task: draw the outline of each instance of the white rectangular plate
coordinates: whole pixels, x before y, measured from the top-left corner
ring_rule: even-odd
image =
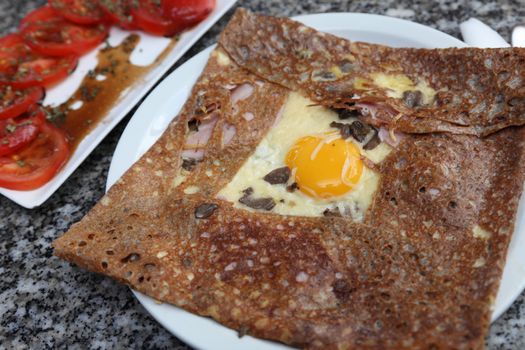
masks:
[[[216,22],[235,4],[236,0],[217,0],[216,8],[206,19],[190,30],[182,34],[169,53],[136,84],[123,94],[116,104],[96,126],[78,145],[68,162],[56,176],[44,186],[32,191],[16,191],[0,188],[0,193],[23,207],[32,208],[39,206],[49,198],[66,180],[115,126],[119,123],[174,63],[184,55],[200,37],[204,35],[212,25]],[[107,44],[102,44],[99,48],[82,57],[75,72],[63,82],[56,86],[47,90],[44,105],[57,105],[66,101],[71,94],[76,90],[87,72],[96,66],[97,61],[96,57],[99,50]],[[162,37],[155,37],[139,32],[134,32],[140,35],[141,41],[131,56],[132,63],[139,65],[148,65],[169,44],[170,40]],[[114,27],[110,30],[109,44],[115,46],[130,33]]]

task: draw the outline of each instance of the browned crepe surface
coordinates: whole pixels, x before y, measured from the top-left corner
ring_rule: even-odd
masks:
[[[366,43],[353,42],[328,34],[318,32],[297,22],[279,18],[260,16],[241,10],[236,13],[220,40],[222,47],[243,67],[269,80],[294,90],[302,91],[314,101],[333,107],[348,108],[358,94],[360,101],[368,101],[394,111],[389,115],[381,114],[380,119],[368,119],[373,124],[387,124],[401,131],[413,133],[448,132],[460,134],[487,135],[510,125],[523,125],[525,121],[525,49],[458,49],[454,48],[437,50],[419,49],[399,49]],[[370,73],[381,72],[394,75],[402,73],[415,81],[425,79],[438,92],[432,105],[411,108],[398,99],[387,97],[385,89],[376,88],[367,92],[354,87],[355,79],[368,79]],[[335,71],[339,71],[341,76],[336,76]],[[399,113],[404,117],[396,119]]]
[[[364,224],[357,224],[346,218],[305,218],[246,212],[214,197],[227,184],[276,120],[288,93],[287,86],[309,93],[313,85],[292,85],[294,81],[274,83],[272,77],[253,68],[249,59],[240,62],[253,73],[232,62],[226,67],[218,63],[225,48],[241,47],[257,40],[234,41],[241,27],[249,32],[253,15],[240,10],[226,30],[177,121],[172,122],[160,139],[111,189],[86,217],[55,243],[55,254],[83,267],[112,277],[146,294],[216,320],[240,332],[308,348],[360,349],[476,349],[481,348],[490,317],[490,306],[496,294],[524,177],[523,127],[510,127],[484,138],[467,135],[440,134],[408,135],[379,166],[382,179]],[[205,120],[212,115],[219,117],[202,162],[197,164],[183,184],[177,187],[174,182],[181,172],[181,154],[189,121],[195,118]],[[290,36],[298,40],[328,40],[327,36],[308,29],[306,37],[293,21],[259,18],[260,25],[287,25]],[[255,86],[254,94],[233,107],[229,86],[244,83]],[[194,212],[204,203],[217,205],[216,210],[206,219],[197,219]],[[222,146],[222,132],[225,125],[234,126],[237,131],[230,145]],[[428,115],[406,119],[413,121],[449,122]],[[475,237],[472,230],[478,224],[489,236]],[[478,126],[494,125],[483,118],[468,121]],[[251,122],[241,118],[247,111],[255,114]],[[338,39],[351,50],[355,45]],[[414,50],[399,50],[409,56]],[[271,66],[274,58],[265,57]],[[494,57],[505,56],[494,51]],[[379,52],[390,49],[378,47]]]

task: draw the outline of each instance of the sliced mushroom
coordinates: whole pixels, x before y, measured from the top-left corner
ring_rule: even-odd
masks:
[[[286,184],[288,181],[290,177],[291,173],[291,171],[289,167],[285,166],[280,168],[275,169],[266,175],[265,175],[263,179],[267,182],[273,185],[276,184]]]
[[[323,216],[328,217],[340,217],[342,216],[340,210],[337,208],[328,208],[323,211]]]
[[[244,195],[251,195],[255,192],[254,191],[252,187],[249,187],[247,188],[242,191]]]
[[[420,106],[423,104],[423,95],[421,91],[417,90],[412,90],[414,91],[405,91],[403,94],[403,100],[406,106],[412,108]]]
[[[357,110],[352,110],[341,108],[343,109],[336,109],[335,111],[337,112],[339,119],[343,119],[356,118],[361,116],[361,113]]]
[[[195,208],[195,210],[194,214],[196,219],[205,219],[209,217],[218,209],[218,205],[217,205],[213,203],[205,203]]]
[[[335,121],[330,123],[330,126],[335,128],[339,129],[341,137],[341,138],[346,139],[350,137],[351,136],[350,125],[351,124],[340,123]]]
[[[370,126],[359,121],[355,121],[350,124],[345,123],[333,122],[329,126],[339,129],[342,139],[346,139],[351,136],[358,142],[363,142],[371,131],[372,129]]]
[[[276,204],[273,198],[268,197],[262,198],[252,198],[253,192],[253,188],[249,187],[243,191],[244,195],[239,199],[239,202],[253,209],[270,211],[274,208]]]
[[[182,162],[182,168],[188,171],[192,171],[198,163],[202,161],[202,160],[197,159],[193,158],[184,158]]]
[[[354,121],[350,126],[350,130],[351,134],[355,140],[356,139],[359,142],[363,142],[371,131],[371,127],[359,121]]]
[[[373,135],[369,140],[363,147],[364,150],[371,150],[377,147],[381,142],[380,138],[379,137],[377,129],[373,128],[372,127],[373,133]]]

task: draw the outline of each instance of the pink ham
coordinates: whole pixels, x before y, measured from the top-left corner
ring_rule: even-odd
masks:
[[[204,147],[208,142],[212,134],[215,125],[218,119],[216,115],[212,115],[209,119],[203,121],[198,127],[198,131],[194,132],[190,132],[186,139],[185,144],[185,149],[189,149],[200,148]]]
[[[227,123],[226,122],[223,126],[222,135],[222,146],[224,147],[228,145],[236,134],[236,130],[235,126]]]
[[[381,141],[386,143],[393,147],[397,147],[404,137],[404,134],[399,132],[393,131],[391,131],[384,127],[380,127],[379,130],[378,135]]]
[[[231,100],[232,104],[236,104],[237,102],[245,99],[249,97],[253,94],[254,90],[254,88],[251,84],[245,83],[242,84],[234,88],[231,93]]]
[[[253,113],[249,112],[245,112],[243,115],[243,117],[246,121],[250,121],[254,119],[254,117],[255,117]]]
[[[371,120],[376,121],[381,121],[380,114],[378,116],[378,107],[376,104],[368,103],[358,103],[354,106],[358,108],[359,108],[362,114],[366,116],[371,118]]]
[[[354,105],[361,111],[361,113],[365,116],[370,118],[370,122],[375,126],[387,125],[391,123],[396,117],[399,113],[388,106],[383,105],[378,103],[365,102],[361,102]]]
[[[203,159],[204,155],[204,150],[202,149],[185,149],[187,150],[183,150],[181,154],[182,158],[189,159],[194,159],[199,160]]]
[[[381,141],[386,143],[393,147],[397,147],[401,141],[404,137],[404,134],[394,131],[396,130],[391,131],[387,128],[380,125],[387,125],[392,122],[392,120],[396,119],[394,111],[388,107],[379,104],[369,103],[363,102],[365,103],[358,103],[354,106],[358,107],[363,115],[370,118],[370,122],[377,127],[379,125],[379,137]]]

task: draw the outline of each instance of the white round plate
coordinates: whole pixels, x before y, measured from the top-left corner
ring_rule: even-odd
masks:
[[[169,123],[179,112],[205,65],[213,46],[197,55],[173,72],[149,95],[139,108],[127,126],[117,146],[108,175],[107,189],[159,138]],[[408,21],[377,15],[349,13],[329,13],[294,17],[299,21],[316,29],[356,41],[365,41],[399,47],[441,48],[445,47],[466,47],[466,44],[451,36],[431,28]],[[238,338],[237,332],[222,326],[208,318],[200,317],[168,304],[157,304],[153,299],[134,291],[137,298],[156,320],[177,337],[198,349],[235,349],[270,350],[289,348],[277,343],[256,339],[249,336]],[[516,230],[509,249],[507,261],[497,299],[494,308],[492,320],[498,318],[513,302],[525,287],[525,255],[517,248],[525,246],[525,207],[520,201]]]

